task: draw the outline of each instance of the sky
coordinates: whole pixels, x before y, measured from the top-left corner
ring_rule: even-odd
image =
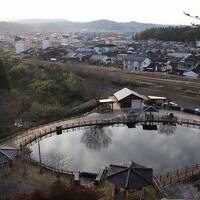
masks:
[[[119,22],[126,22],[133,21],[153,23],[166,24],[190,24],[190,22],[198,22],[194,20],[187,17],[183,14],[183,11],[190,13],[194,15],[200,15],[200,0],[133,0],[0,0],[0,20],[8,20],[31,19],[64,19],[72,21],[83,21],[83,22],[96,20],[100,19],[104,19],[113,20]]]

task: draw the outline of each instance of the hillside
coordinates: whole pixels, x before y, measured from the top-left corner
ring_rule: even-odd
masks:
[[[4,22],[0,22],[0,32],[32,32],[36,31],[43,32],[62,32],[79,31],[83,29],[86,29],[90,31],[111,31],[124,32],[129,31],[134,32],[143,31],[148,28],[157,27],[163,27],[164,25],[135,22],[123,22],[123,23],[102,19],[104,20],[99,20],[88,22],[73,22],[61,19],[44,20],[42,19],[31,19],[29,20],[23,20],[19,21],[16,23]]]
[[[27,32],[32,31],[32,27],[26,24],[17,23],[9,22],[0,22],[0,32],[12,32],[16,33],[23,32]]]

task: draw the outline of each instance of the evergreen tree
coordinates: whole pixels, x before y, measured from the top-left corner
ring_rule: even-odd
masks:
[[[0,61],[0,89],[10,89],[10,86],[7,74],[3,64],[1,60]]]
[[[165,41],[171,41],[188,42],[192,42],[198,39],[200,39],[200,27],[184,26],[179,26],[175,27],[168,27],[154,28],[148,29],[138,34],[136,38],[144,40],[153,39]]]

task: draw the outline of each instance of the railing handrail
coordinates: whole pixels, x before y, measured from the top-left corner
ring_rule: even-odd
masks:
[[[86,120],[83,118],[78,118],[79,120],[71,122],[66,123],[61,125],[62,129],[71,129],[79,127],[95,125],[101,125],[114,124],[129,123],[133,123],[152,122],[163,122],[176,123],[180,123],[195,124],[200,127],[200,121],[196,120],[185,119],[176,117],[170,118],[169,116],[165,115],[155,115],[154,117],[146,118],[142,117],[132,116],[124,117],[126,116],[116,118],[100,119],[94,119]],[[33,134],[35,137],[35,139],[39,139],[38,138],[46,135],[56,131],[56,122],[54,126],[55,127],[50,127],[49,129],[45,129],[38,131],[35,129],[36,131],[29,132],[29,131],[22,133],[16,137],[20,140],[20,135],[22,141],[20,141],[21,145],[24,146],[33,141]],[[19,146],[19,142],[17,145]]]

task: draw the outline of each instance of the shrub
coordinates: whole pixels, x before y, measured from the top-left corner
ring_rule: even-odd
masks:
[[[58,181],[54,183],[51,186],[45,190],[36,190],[29,194],[24,194],[26,193],[21,194],[17,194],[14,198],[14,200],[53,200],[57,199],[62,200],[96,200],[100,199],[103,195],[99,192],[94,189],[89,188],[81,186],[79,187],[67,188],[63,182]]]

